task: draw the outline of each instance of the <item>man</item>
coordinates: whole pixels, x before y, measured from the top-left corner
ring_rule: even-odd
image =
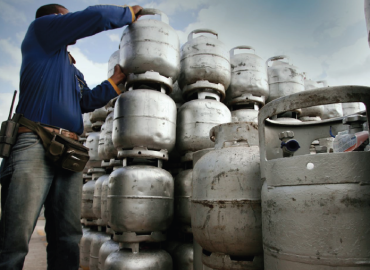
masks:
[[[120,93],[117,84],[125,80],[125,76],[117,65],[113,76],[92,90],[88,89],[83,76],[73,65],[74,60],[67,51],[67,46],[74,43],[79,39],[107,30],[122,27],[135,21],[142,7],[138,6],[128,7],[104,5],[89,7],[82,11],[71,13],[63,6],[56,4],[39,7],[36,13],[36,19],[31,23],[22,44],[22,63],[20,75],[20,97],[17,111],[30,120],[57,127],[54,131],[74,139],[83,132],[83,122],[81,114],[101,107]],[[82,235],[80,221],[80,210],[82,183],[82,173],[77,173],[58,168],[45,155],[45,151],[38,136],[23,126],[19,131],[18,137],[9,158],[4,159],[0,173],[2,188],[1,197],[2,215],[0,223],[0,269],[22,269],[25,257],[28,251],[28,243],[35,226],[41,207],[45,205],[46,231],[48,244],[47,249],[48,269],[57,269],[70,270],[79,268],[79,251],[78,244]]]

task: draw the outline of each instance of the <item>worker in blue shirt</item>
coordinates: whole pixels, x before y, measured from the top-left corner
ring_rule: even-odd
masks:
[[[121,92],[116,85],[126,80],[119,66],[115,67],[114,75],[90,91],[82,74],[74,65],[74,60],[67,50],[67,46],[73,44],[79,39],[90,36],[103,31],[122,27],[135,21],[142,7],[138,6],[123,6],[105,5],[91,6],[82,11],[70,13],[65,7],[56,4],[39,7],[36,13],[36,18],[30,25],[21,46],[22,56],[22,64],[20,74],[20,97],[16,111],[30,120],[46,125],[50,131],[59,132],[72,139],[78,139],[77,135],[83,132],[82,113],[89,112],[101,107]],[[0,171],[2,216],[0,222],[0,269],[22,269],[25,257],[28,252],[28,244],[37,221],[40,210],[44,204],[46,222],[45,229],[48,243],[47,250],[48,269],[78,270],[79,266],[79,242],[82,235],[80,221],[82,182],[82,173],[69,171],[57,167],[45,155],[45,151],[39,137],[25,127],[19,127],[17,140],[9,157],[3,160]]]

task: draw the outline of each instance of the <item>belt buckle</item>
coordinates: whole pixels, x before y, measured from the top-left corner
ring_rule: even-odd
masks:
[[[61,136],[62,134],[63,136],[62,131],[70,132],[68,130],[61,128],[59,128],[59,133]]]

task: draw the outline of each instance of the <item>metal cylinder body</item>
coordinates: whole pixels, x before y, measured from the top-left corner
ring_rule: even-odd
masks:
[[[108,191],[109,177],[106,177],[102,184],[101,191],[101,213],[102,225],[108,225],[108,208],[107,199]]]
[[[132,149],[136,147],[145,147],[152,150],[156,150],[167,149],[169,152],[174,147],[176,138],[176,104],[171,98],[164,94],[153,90],[133,90],[122,94],[117,100],[114,111],[113,132],[113,144],[118,150],[123,149]]]
[[[188,102],[181,106],[178,112],[177,127],[177,145],[180,152],[184,153],[189,152],[193,152],[207,148],[212,148],[214,143],[209,139],[209,132],[212,127],[224,123],[231,122],[231,114],[229,109],[225,105],[218,101],[207,99],[196,99]]]
[[[96,109],[92,112],[89,113],[91,123],[100,122],[104,122],[106,117],[107,111],[108,110],[104,107],[101,108],[97,109]]]
[[[90,256],[89,269],[92,270],[97,270],[99,269],[98,264],[99,266],[99,252],[101,247],[105,242],[110,240],[110,235],[107,234],[103,232],[98,232],[94,233],[91,243],[90,252]]]
[[[257,124],[258,122],[258,110],[250,109],[239,109],[241,110],[237,110],[231,111],[233,122],[252,122]]]
[[[109,255],[106,260],[105,265],[105,270],[121,270],[125,269],[130,270],[172,270],[172,258],[168,253],[163,250],[141,250],[137,253],[133,253],[130,249],[122,249],[118,252],[114,252]]]
[[[106,160],[107,158],[104,151],[105,136],[106,132],[106,123],[102,123],[104,124],[101,127],[100,134],[99,134],[98,151],[98,155],[100,160]]]
[[[84,270],[89,270],[90,252],[90,248],[93,237],[93,231],[92,231],[89,229],[85,230],[84,228],[83,233],[82,238],[81,238],[79,247],[80,249],[80,267]]]
[[[84,113],[83,116],[84,129],[84,133],[83,133],[86,137],[86,133],[92,132],[92,124],[90,120],[90,116],[89,113]]]
[[[269,58],[273,61],[272,65],[267,68],[268,77],[270,93],[269,97],[267,101],[268,102],[281,97],[300,92],[305,90],[304,86],[304,82],[303,75],[301,71],[299,71],[298,67],[292,65],[286,62],[280,61],[276,61],[275,58]],[[283,59],[287,57],[285,57],[277,59]]]
[[[109,179],[109,174],[105,174],[107,175],[100,176],[96,181],[94,186],[93,205],[93,212],[96,218],[101,219],[102,217],[101,212],[102,214],[102,207],[101,209],[102,201],[102,185],[105,180]]]
[[[312,144],[316,139],[328,137],[328,129],[334,134],[349,130],[342,119],[333,119],[325,121],[308,123],[278,123],[268,120],[272,116],[306,106],[310,106],[349,102],[364,102],[369,109],[370,101],[370,88],[361,86],[339,86],[315,89],[281,98],[265,105],[259,112],[259,131],[261,166],[261,177],[265,180],[262,190],[262,221],[265,270],[282,270],[291,269],[314,270],[336,269],[341,270],[370,269],[370,200],[370,153],[365,151],[330,153],[323,151],[312,153]],[[300,147],[295,151],[288,153],[281,149],[282,143],[289,139],[298,142]]]
[[[370,187],[367,175],[362,174],[363,167],[370,162],[370,157],[366,151],[349,153],[309,155],[272,160],[267,169],[266,180],[262,190],[263,228],[263,233],[266,270],[273,269],[300,269],[304,270],[323,269],[370,269],[370,245],[369,241],[370,213]],[[315,167],[311,169],[306,164],[310,164]],[[280,171],[276,168],[285,168]]]
[[[211,30],[202,29],[193,31],[189,34],[188,41],[182,46],[181,53],[181,62],[180,60],[181,70],[178,81],[179,85],[183,92],[185,99],[191,95],[196,90],[189,86],[199,81],[205,81],[209,83],[208,88],[213,89],[220,95],[222,100],[225,96],[225,91],[230,85],[231,72],[230,59],[229,53],[224,44],[218,40],[218,34]],[[216,37],[211,37],[202,35],[195,38],[192,35],[197,33],[213,33]],[[218,87],[219,84],[222,87]]]
[[[175,219],[177,223],[190,226],[191,224],[191,204],[190,199],[192,192],[192,176],[193,170],[189,169],[180,172],[175,179],[175,215]]]
[[[307,117],[320,117],[323,115],[324,111],[324,106],[322,105],[318,106],[314,106],[306,108],[302,108],[301,110],[300,118]],[[319,88],[321,87],[320,83],[317,82],[306,78],[305,79],[304,81],[305,91],[314,89]]]
[[[361,109],[360,104],[362,104],[358,102],[354,102],[352,103],[342,103],[343,116],[352,115],[350,114],[355,114],[361,111]]]
[[[174,269],[181,270],[193,270],[193,244],[191,243],[184,243],[182,244],[181,244],[175,248],[172,254],[173,261],[173,265]]]
[[[83,185],[82,192],[81,211],[81,217],[84,218],[91,220],[92,219],[96,219],[96,217],[93,210],[93,206],[94,194],[96,180],[90,180]]]
[[[173,99],[176,104],[177,108],[180,108],[183,103],[184,105],[185,101],[183,98],[181,89],[180,89],[177,81],[176,81],[173,86],[173,90],[172,92],[169,96]]]
[[[98,266],[99,270],[104,270],[105,268],[105,262],[107,258],[110,254],[114,252],[118,252],[120,250],[119,245],[120,244],[112,240],[107,240],[109,241],[104,242],[99,251],[99,259]]]
[[[99,140],[100,132],[91,132],[87,138],[86,143],[86,147],[89,148],[89,153],[90,161],[98,161],[100,160],[98,151],[99,147]]]
[[[176,32],[169,24],[165,14],[157,10],[153,10],[153,14],[161,14],[161,20],[147,19],[144,17],[127,27],[123,32],[120,44],[120,63],[125,74],[141,74],[150,71],[156,72],[165,77],[172,78],[173,82],[176,80],[180,71],[180,45],[178,36]]]
[[[139,233],[164,232],[171,224],[173,216],[174,182],[172,176],[166,171],[158,167],[139,165],[134,165],[118,169],[111,173],[109,180],[108,194],[109,224],[115,232],[132,232]]]
[[[269,89],[266,66],[262,58],[258,56],[254,53],[240,53],[236,54],[234,53],[235,49],[254,49],[248,46],[240,46],[233,48],[230,52],[231,76],[230,86],[227,91],[227,100],[231,100],[235,98],[239,97],[245,94],[249,94],[253,96],[258,98],[263,97],[263,104],[269,95]]]
[[[261,207],[260,194],[262,183],[260,179],[259,156],[257,125],[252,123],[230,123],[217,126],[210,131],[210,135],[214,138],[216,142],[214,150],[201,157],[194,167],[193,178],[192,213],[191,220],[194,239],[203,247],[203,264],[215,269],[264,269],[261,265],[262,245]]]
[[[110,159],[114,159],[116,158],[118,153],[116,148],[114,147],[113,142],[113,137],[112,139],[113,131],[114,111],[113,111],[109,113],[105,121],[105,134],[103,138],[104,138],[104,148],[103,146],[104,155],[105,159],[110,160]]]

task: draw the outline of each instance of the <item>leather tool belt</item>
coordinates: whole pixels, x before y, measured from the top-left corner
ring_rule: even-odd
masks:
[[[3,123],[4,126],[9,128],[2,128],[0,135],[0,143],[7,147],[2,147],[4,150],[0,152],[3,152],[2,157],[8,157],[9,155],[11,146],[15,144],[16,140],[16,136],[15,135],[19,133],[32,132],[36,133],[40,138],[45,149],[46,156],[53,161],[55,165],[64,169],[76,172],[82,172],[87,162],[89,161],[88,148],[77,142],[78,136],[74,133],[63,129],[59,129],[43,126],[28,119],[19,114],[14,114],[12,119],[5,122],[15,123],[11,125],[11,129]]]
[[[44,128],[50,132],[57,133],[55,134],[60,134],[76,141],[78,141],[79,137],[76,133],[72,132],[69,131],[61,128],[60,129],[48,127],[42,125]],[[24,133],[33,132],[32,130],[26,127],[22,126],[20,126],[18,130],[18,133]]]

